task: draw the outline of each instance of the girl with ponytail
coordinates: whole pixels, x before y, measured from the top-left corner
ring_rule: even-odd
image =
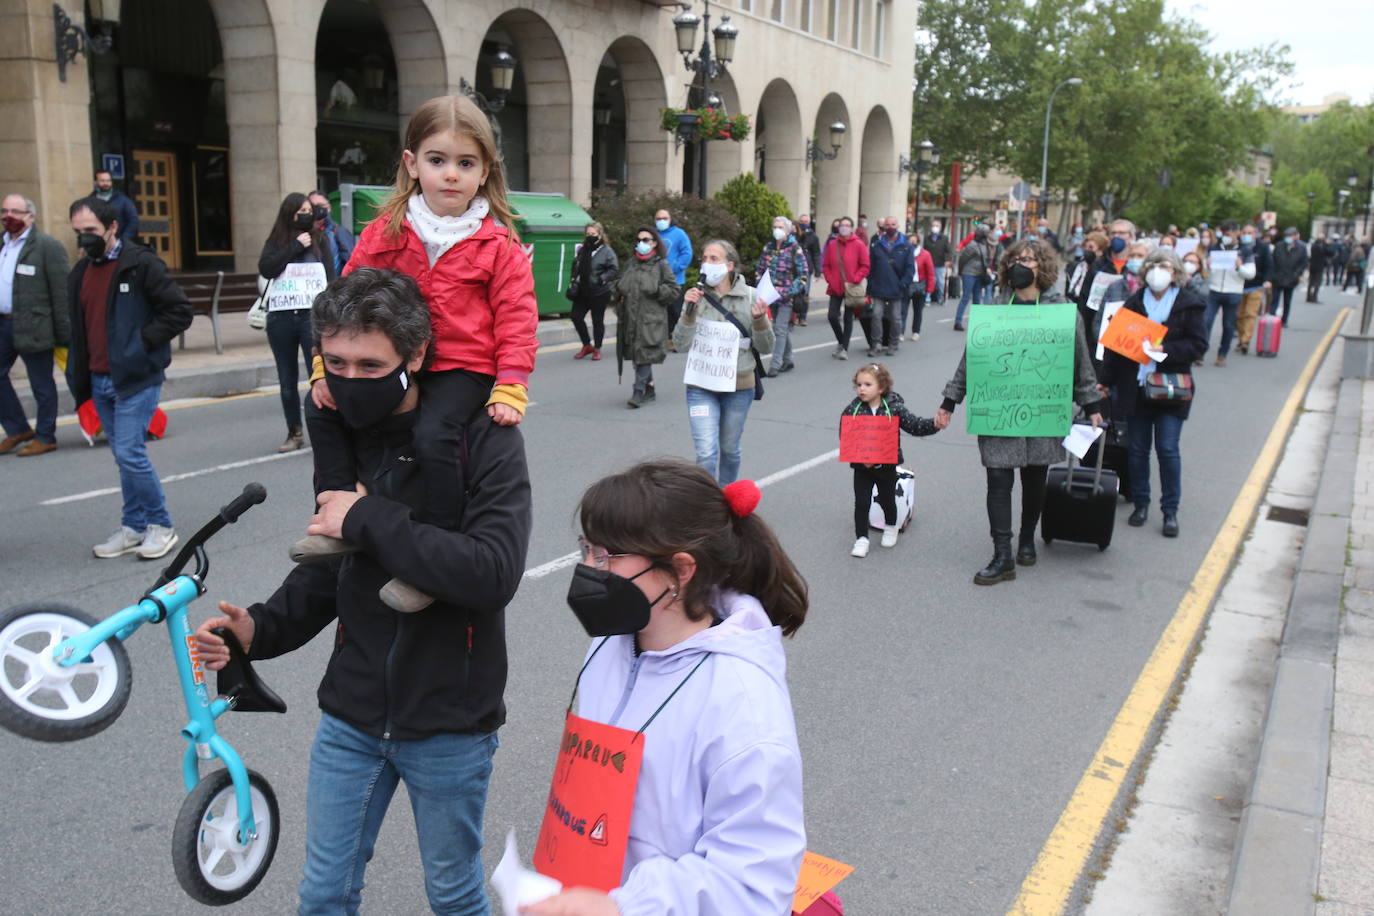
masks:
[[[760,493],[753,481],[736,481],[722,490],[706,470],[681,460],[648,461],[593,484],[580,501],[582,561],[575,569],[567,601],[593,641],[575,686],[578,718],[630,731],[643,751],[619,884],[608,891],[579,887],[579,875],[560,875],[566,890],[523,911],[537,915],[600,914],[788,913],[805,847],[800,754],[787,685],[782,637],[797,632],[807,614],[807,586],[768,525],[754,513]]]

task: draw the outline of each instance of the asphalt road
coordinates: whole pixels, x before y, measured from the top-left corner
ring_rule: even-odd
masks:
[[[1278,360],[1233,356],[1229,368],[1198,370],[1198,400],[1183,435],[1184,487],[1180,539],[1160,538],[1157,511],[1143,530],[1126,527],[1123,503],[1111,549],[1056,543],[1013,583],[977,588],[970,579],[989,555],[982,468],[960,411],[950,431],[902,444],[917,478],[917,520],[895,548],[851,559],[849,469],[828,459],[768,485],[760,508],[811,583],[812,616],[788,648],[792,694],[805,764],[809,848],[857,867],[840,891],[852,913],[1004,913],[1222,522],[1287,393],[1345,297],[1328,292],[1325,306],[1298,305]],[[0,827],[0,910],[22,916],[95,909],[108,914],[174,914],[199,909],[177,886],[169,859],[171,829],[184,792],[179,773],[184,716],[162,633],[148,626],[130,643],[135,689],[124,716],[104,733],[81,742],[48,746],[0,733],[5,808]],[[533,475],[536,526],[527,563],[531,570],[570,552],[577,532],[572,512],[582,489],[599,476],[650,455],[692,455],[677,355],[659,370],[657,404],[627,411],[628,383],[617,387],[613,360],[574,362],[565,350],[541,355],[525,430]],[[135,600],[157,574],[155,563],[93,559],[89,550],[118,524],[118,493],[43,505],[46,501],[118,486],[107,448],[87,448],[73,425],[60,429],[61,451],[38,459],[0,458],[0,604],[63,599],[101,617]],[[536,837],[561,717],[586,641],[564,601],[568,570],[528,576],[508,613],[511,666],[508,705],[487,811],[488,869],[509,826],[528,851]],[[179,530],[187,534],[252,479],[266,484],[269,499],[212,541],[209,593],[193,610],[195,620],[211,614],[216,598],[245,603],[264,597],[290,568],[286,553],[310,512],[309,455],[303,454],[172,481],[165,487]],[[318,714],[313,694],[327,654],[328,633],[294,655],[255,666],[291,707],[287,715],[232,715],[220,720],[225,735],[278,792],[284,833],[274,865],[258,891],[228,912],[293,911],[302,860],[306,762]],[[744,473],[759,479],[829,453],[856,360],[840,364],[820,346],[797,354],[798,370],[768,383],[767,397],[753,408],[744,437]],[[274,393],[184,405],[171,410],[171,436],[150,448],[163,477],[267,457],[285,433]],[[398,914],[427,912],[409,806],[398,793],[367,875],[364,911]],[[933,413],[964,341],[950,330],[953,307],[927,309],[925,338],[889,359],[898,389],[917,413]],[[822,314],[794,338],[802,348],[832,340]]]

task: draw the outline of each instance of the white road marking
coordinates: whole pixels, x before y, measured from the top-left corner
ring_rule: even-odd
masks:
[[[167,476],[161,479],[162,485],[211,474],[312,453],[312,449],[307,447],[296,451],[269,455],[223,464],[211,467]],[[114,487],[83,492],[42,501],[40,505],[53,506],[120,493],[122,488]]]
[[[789,478],[823,464],[838,459],[839,451],[835,449],[773,473],[756,481],[757,485],[762,488]],[[525,579],[538,579],[578,564],[581,555],[574,551],[539,565],[527,569],[524,573]]]

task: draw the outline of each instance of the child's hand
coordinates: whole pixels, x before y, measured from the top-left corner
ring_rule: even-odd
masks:
[[[229,650],[221,638],[209,631],[219,627],[228,627],[238,639],[245,652],[249,652],[255,630],[255,622],[245,609],[220,600],[217,607],[228,616],[210,617],[198,627],[195,633],[196,649],[208,670],[217,671],[224,667],[230,659]]]
[[[489,404],[486,410],[493,421],[502,426],[514,426],[519,424],[524,416],[512,406],[502,403]]]
[[[521,912],[535,916],[620,916],[619,908],[609,895],[586,888],[572,888],[530,906],[522,907]]]
[[[332,396],[325,379],[317,379],[311,386],[310,395],[315,406],[321,409],[337,410],[337,405]]]
[[[952,413],[942,408],[937,411],[934,421],[937,430],[943,430],[949,426],[952,419]]]

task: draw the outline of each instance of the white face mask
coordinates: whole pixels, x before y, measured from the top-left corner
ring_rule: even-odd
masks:
[[[1192,276],[1196,274],[1198,270],[1198,265],[1191,261],[1185,261],[1183,266],[1185,272],[1188,276]]]
[[[714,287],[719,285],[725,278],[728,272],[728,265],[724,264],[708,263],[702,263],[700,270],[701,275],[708,285]]]
[[[778,241],[783,241],[787,236],[786,230],[775,226],[772,231],[773,238]]]
[[[853,232],[853,228],[845,225],[841,225],[838,230],[840,236],[850,236]]]
[[[1146,272],[1145,280],[1150,289],[1156,293],[1161,293],[1171,285],[1172,281],[1172,272],[1160,266],[1155,266]]]
[[[931,228],[932,235],[939,235],[942,227],[938,224],[934,224]]]

